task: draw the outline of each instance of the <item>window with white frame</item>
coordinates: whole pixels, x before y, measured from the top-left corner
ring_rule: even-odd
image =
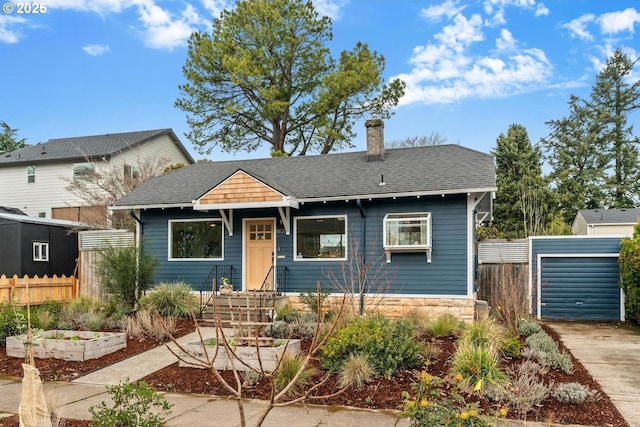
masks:
[[[33,261],[49,261],[49,242],[33,242]]]
[[[217,219],[196,219],[192,220],[169,220],[169,239],[168,258],[171,260],[202,260],[223,259],[224,234],[223,231],[222,221]]]
[[[94,165],[91,163],[85,162],[87,163],[77,163],[73,165],[73,179],[75,182],[80,181],[88,181],[93,173],[94,169]]]
[[[34,166],[30,166],[28,167],[27,168],[27,183],[35,183],[35,179],[36,167]]]
[[[347,220],[346,216],[315,216],[311,217],[301,217],[295,218],[294,225],[295,243],[294,250],[296,255],[295,260],[310,260],[314,259],[323,260],[329,259],[332,260],[341,259],[343,260],[347,258],[347,225],[346,227]]]
[[[125,179],[136,180],[140,177],[140,172],[139,167],[126,164],[125,164],[123,168],[124,168],[124,175]]]
[[[419,212],[417,213],[393,213],[387,214],[384,218],[383,230],[384,236],[384,249],[387,254],[387,260],[390,261],[390,252],[410,252],[427,251],[427,260],[430,261],[432,239],[431,232],[431,214],[428,212]]]

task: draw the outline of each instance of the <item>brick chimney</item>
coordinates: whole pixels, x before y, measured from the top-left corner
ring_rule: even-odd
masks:
[[[376,161],[384,159],[384,122],[375,115],[373,118],[365,122],[367,145],[367,161]]]

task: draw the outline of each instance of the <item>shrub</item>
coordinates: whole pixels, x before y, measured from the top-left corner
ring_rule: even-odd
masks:
[[[27,328],[27,317],[25,312],[17,308],[13,305],[4,303],[0,303],[0,344],[4,346],[6,343],[6,338],[10,336],[19,335],[26,332]]]
[[[565,383],[559,385],[554,388],[551,394],[555,399],[562,403],[578,404],[583,403],[589,399],[597,397],[599,393],[596,391],[591,390],[579,383]]]
[[[451,374],[461,376],[460,388],[468,392],[474,391],[482,393],[485,387],[503,384],[507,380],[507,376],[499,369],[499,358],[495,351],[490,347],[486,347],[469,342],[465,343],[459,343],[451,363]]]
[[[305,293],[300,293],[299,298],[300,302],[312,313],[318,313],[323,307],[327,297],[329,293],[326,291],[321,291],[317,293],[310,290]]]
[[[451,399],[440,395],[438,390],[443,384],[442,380],[422,370],[417,380],[411,385],[413,396],[407,391],[402,391],[403,403],[401,417],[409,417],[410,425],[414,427],[431,427],[435,426],[452,427],[489,426],[488,422],[482,417],[477,404],[467,404],[461,407],[460,403],[463,399],[458,395],[454,394]]]
[[[511,264],[501,264],[498,278],[492,288],[490,304],[492,308],[492,315],[505,326],[511,333],[515,333],[519,319],[529,314],[529,299],[527,283],[527,269],[523,268],[518,268]]]
[[[439,338],[437,337],[452,336],[458,334],[461,328],[460,321],[456,317],[451,314],[443,314],[431,320],[426,323],[425,328],[426,332],[433,337]]]
[[[79,314],[88,313],[101,310],[103,305],[98,301],[85,296],[83,296],[70,301],[64,309],[62,315],[64,316],[73,317]]]
[[[414,338],[415,331],[411,323],[403,319],[389,319],[380,315],[375,315],[362,318],[354,318],[344,327],[336,331],[325,343],[321,356],[321,363],[324,368],[336,372],[340,370],[346,358],[351,354],[361,354],[367,357],[374,365],[377,373],[389,377],[403,368],[412,368],[420,365],[423,360],[421,343]]]
[[[106,321],[106,316],[102,313],[85,313],[79,317],[76,323],[77,325],[77,329],[85,329],[91,331],[96,331],[104,328]]]
[[[442,353],[442,349],[434,342],[428,342],[423,345],[423,353],[422,351],[423,356],[427,361],[437,359],[440,355]]]
[[[134,315],[127,317],[126,328],[127,335],[140,338],[145,337],[150,337],[160,341],[164,340],[174,333],[176,329],[175,318],[163,318],[155,312],[151,312],[144,310],[140,310]]]
[[[365,384],[370,382],[374,378],[376,373],[375,369],[367,357],[361,354],[359,355],[350,354],[346,360],[339,374],[339,381],[340,387],[352,386],[357,389],[362,388]]]
[[[632,239],[626,238],[622,240],[618,259],[620,276],[620,286],[624,292],[625,318],[627,322],[637,325],[640,324],[640,221],[634,227]]]
[[[288,302],[276,308],[277,317],[275,318],[283,321],[290,322],[300,317],[300,313],[292,307],[293,306]]]
[[[560,370],[567,374],[573,374],[573,364],[571,358],[569,354],[563,353],[557,351],[553,351],[541,354],[538,360],[543,366],[551,368]]]
[[[502,327],[492,319],[489,318],[466,325],[459,340],[459,344],[463,345],[470,344],[481,347],[495,349],[500,348],[504,333]]]
[[[104,291],[115,296],[123,303],[129,307],[135,307],[142,293],[151,286],[153,274],[158,264],[157,259],[133,246],[127,247],[108,247],[100,252],[95,271],[101,282]]]
[[[503,340],[501,346],[501,351],[504,356],[508,358],[517,359],[523,356],[521,351],[522,347],[522,343],[520,341],[518,337],[510,337]]]
[[[523,319],[518,323],[518,334],[527,337],[536,333],[544,331],[542,328],[537,322]]]
[[[275,374],[275,382],[277,390],[281,391],[288,387],[289,387],[287,395],[292,397],[299,396],[303,388],[309,381],[316,372],[314,368],[305,368],[299,376],[295,378],[298,373],[303,369],[304,357],[303,355],[294,355],[290,352],[285,352],[285,353],[281,361]]]
[[[198,298],[192,291],[191,286],[184,282],[177,282],[173,283],[161,283],[155,286],[151,292],[140,299],[140,307],[144,309],[157,312],[163,317],[189,317],[191,313],[197,310],[199,305]]]
[[[99,405],[89,407],[89,411],[92,415],[93,421],[92,426],[99,427],[128,426],[147,427],[159,427],[164,425],[164,417],[170,414],[170,410],[173,405],[167,401],[165,397],[157,392],[155,388],[144,382],[124,383],[112,386],[107,386],[108,393],[113,401],[113,406],[108,408],[104,401]]]
[[[520,365],[517,370],[510,372],[511,382],[500,385],[496,385],[488,388],[487,393],[489,398],[511,408],[520,418],[524,418],[526,414],[538,406],[549,394],[549,390],[544,384],[540,376],[542,367],[533,361],[527,360]]]
[[[244,383],[252,387],[257,385],[262,378],[262,374],[259,372],[251,370],[248,370],[242,373]]]
[[[290,328],[288,323],[283,320],[277,320],[271,325],[267,326],[265,331],[265,335],[274,338],[287,338],[290,333]]]
[[[32,326],[44,330],[56,329],[58,321],[53,313],[45,310],[36,310],[32,315]]]
[[[558,352],[558,347],[555,341],[546,333],[546,332],[542,331],[531,335],[526,338],[526,343],[532,350],[536,350],[541,351],[547,353],[554,352]]]
[[[296,320],[289,324],[289,327],[292,328],[292,332],[294,336],[302,338],[313,338],[317,327],[317,320],[307,320],[306,315],[301,318]]]

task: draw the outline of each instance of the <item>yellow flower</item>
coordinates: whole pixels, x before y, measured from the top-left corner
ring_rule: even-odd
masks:
[[[454,379],[459,382],[463,381],[463,377],[462,374],[459,373],[455,375]]]
[[[477,411],[475,409],[471,409],[469,410],[469,414],[472,418],[473,417],[477,416]]]
[[[407,402],[407,406],[408,408],[412,408],[415,407],[416,402],[414,400],[410,400],[412,401]]]
[[[420,375],[420,380],[424,382],[431,382],[433,378],[430,374],[425,371],[422,371]]]
[[[423,407],[424,407],[428,405],[428,401],[426,399],[422,399],[420,402],[420,406]]]
[[[501,408],[499,411],[501,416],[504,417],[506,417],[508,412],[508,409],[506,408]]]
[[[469,413],[465,411],[460,414],[459,415],[460,418],[464,420],[464,419],[468,419],[469,417]]]

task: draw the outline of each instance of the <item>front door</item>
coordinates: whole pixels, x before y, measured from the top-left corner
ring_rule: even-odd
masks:
[[[273,290],[272,272],[270,270],[273,262],[273,258],[275,235],[275,220],[271,219],[261,219],[259,220],[247,220],[245,223],[245,263],[246,290],[259,290],[262,286],[266,278],[265,290]]]

